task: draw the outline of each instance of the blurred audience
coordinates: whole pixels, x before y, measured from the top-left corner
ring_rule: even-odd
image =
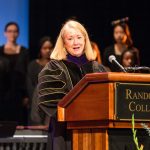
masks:
[[[99,64],[102,64],[101,55],[100,50],[96,42],[91,41],[91,43],[92,49],[93,49],[96,56],[96,62],[97,60]]]
[[[110,55],[114,55],[119,63],[121,63],[121,54],[126,50],[131,50],[134,54],[135,52],[136,60],[136,65],[139,65],[140,62],[139,57],[139,50],[133,46],[133,42],[131,37],[131,33],[130,32],[129,27],[126,22],[120,21],[122,22],[117,21],[116,23],[113,23],[113,32],[114,40],[115,40],[114,44],[108,47],[104,50],[103,59],[103,64],[109,69],[114,72],[117,71],[119,71],[114,65],[110,63],[108,59]],[[115,22],[114,20],[113,22]]]
[[[38,82],[38,75],[39,73],[43,68],[49,61],[50,59],[50,55],[53,49],[53,45],[51,40],[50,37],[46,37],[48,36],[41,38],[39,45],[39,53],[38,58],[34,60],[28,65],[27,82],[28,91],[30,102],[30,106],[31,106],[30,110],[29,123],[31,125],[38,125],[45,124],[44,122],[39,115],[39,110],[38,112],[37,108],[38,110],[37,103],[36,86]]]
[[[8,22],[5,27],[4,34],[6,38],[6,43],[0,47],[0,104],[1,102],[0,109],[0,120],[3,121],[16,121],[21,125],[26,125],[27,123],[27,112],[28,100],[27,96],[26,79],[27,65],[29,60],[29,56],[28,51],[25,47],[22,46],[17,43],[17,39],[19,35],[19,27],[17,23],[15,22]]]

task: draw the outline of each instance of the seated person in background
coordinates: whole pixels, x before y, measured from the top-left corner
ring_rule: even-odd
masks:
[[[53,45],[50,38],[46,36],[41,39],[39,45],[39,51],[40,51],[37,59],[33,60],[28,66],[27,77],[27,88],[30,101],[30,106],[31,106],[29,115],[29,124],[32,125],[41,125],[45,123],[41,120],[41,119],[39,115],[39,111],[37,109],[37,99],[35,89],[37,85],[38,81],[38,75],[39,73],[43,68],[49,61],[50,59],[50,55],[53,49]]]
[[[42,110],[50,118],[49,133],[48,139],[47,150],[71,150],[71,142],[70,131],[66,129],[66,124],[63,122],[57,122],[57,105],[60,100],[83,78],[87,73],[100,72],[104,72],[105,70],[103,66],[98,64],[98,62],[94,61],[96,59],[92,49],[88,34],[85,28],[77,21],[69,20],[63,26],[57,39],[56,44],[50,58],[52,59],[49,62],[39,74],[38,83],[39,108],[42,114]],[[79,115],[81,114],[76,114]]]
[[[127,24],[127,23],[120,21],[121,22],[114,23],[113,26],[114,26],[113,30],[115,43],[111,46],[107,47],[104,51],[103,58],[103,62],[104,66],[108,67],[111,71],[115,72],[119,71],[114,65],[109,62],[109,57],[110,55],[114,55],[119,63],[121,63],[121,55],[123,52],[123,51],[127,50],[131,50],[135,53],[136,57],[136,62],[137,64],[135,65],[139,65],[139,50],[137,49],[133,46],[133,42],[131,36],[128,25]]]
[[[96,43],[96,42],[91,41],[91,43],[92,49],[93,49],[96,56],[96,62],[97,60],[99,64],[102,64],[101,57],[100,50],[97,44]]]
[[[27,67],[29,59],[29,53],[27,49],[25,47],[18,44],[17,41],[19,34],[19,27],[17,23],[15,22],[11,22],[7,23],[4,30],[4,34],[6,38],[6,43],[0,47],[0,99],[0,120],[3,121],[17,121],[19,125],[27,125],[27,118],[28,100],[26,84],[26,79]]]
[[[150,73],[150,68],[145,66],[139,66],[135,65],[137,64],[136,60],[137,62],[136,56],[134,52],[135,51],[130,50],[126,50],[122,53],[121,58],[121,64],[126,70],[128,72],[133,73],[131,72],[136,73]]]
[[[137,64],[136,59],[135,53],[133,51],[129,50],[126,50],[122,53],[121,58],[121,65],[126,68],[127,67],[133,67]]]

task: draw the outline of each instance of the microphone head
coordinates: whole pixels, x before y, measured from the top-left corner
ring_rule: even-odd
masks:
[[[110,55],[108,59],[111,64],[113,60],[116,60],[116,57],[114,55]]]

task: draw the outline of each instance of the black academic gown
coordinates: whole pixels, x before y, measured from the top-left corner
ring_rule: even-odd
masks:
[[[84,64],[79,65],[72,62],[63,60],[64,61],[51,60],[44,68],[40,73],[39,76],[38,90],[39,100],[39,106],[40,110],[43,110],[40,112],[44,112],[44,114],[49,115],[50,119],[48,142],[47,150],[70,150],[72,149],[71,140],[71,132],[66,130],[66,124],[61,122],[57,122],[57,104],[74,86],[81,80],[84,75],[88,73],[99,72],[105,72],[105,70],[103,66],[98,64],[96,61],[91,61]]]
[[[4,51],[4,45],[0,47],[0,120],[3,121],[16,121],[21,125],[26,125],[27,123],[27,109],[24,105],[23,107],[23,99],[27,97],[26,77],[28,61],[29,61],[29,53],[27,49],[21,46],[20,49],[20,53],[16,54],[6,54]]]

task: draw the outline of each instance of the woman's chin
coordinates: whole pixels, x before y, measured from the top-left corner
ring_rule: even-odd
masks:
[[[76,57],[80,57],[83,53],[74,53],[75,58]]]

